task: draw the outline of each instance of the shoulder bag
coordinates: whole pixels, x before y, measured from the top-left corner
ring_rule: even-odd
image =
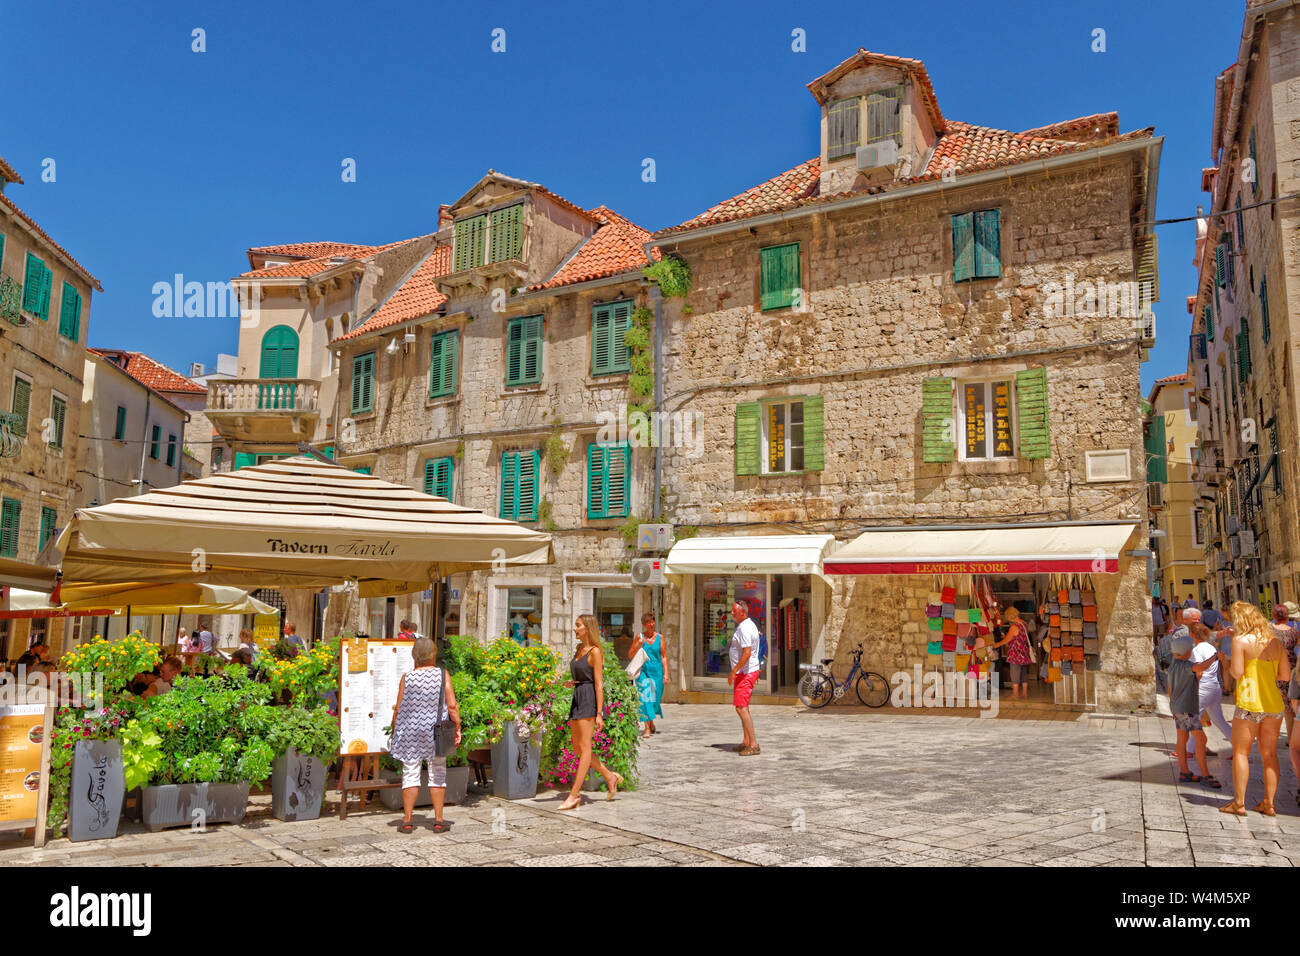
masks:
[[[441,720],[443,709],[445,688],[450,679],[449,673],[442,668],[435,715],[435,752],[438,757],[446,757],[456,750],[456,725],[449,715],[447,720]]]

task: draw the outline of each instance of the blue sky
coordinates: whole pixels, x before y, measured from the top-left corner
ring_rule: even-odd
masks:
[[[246,269],[248,246],[315,239],[378,243],[434,231],[438,204],[458,198],[489,168],[541,183],[584,207],[606,204],[652,230],[672,224],[818,153],[817,107],[804,85],[861,47],[925,60],[946,117],[1016,131],[1099,111],[1118,110],[1123,131],[1152,125],[1165,137],[1157,215],[1186,217],[1209,198],[1199,188],[1200,169],[1208,164],[1213,77],[1236,58],[1244,3],[1225,0],[1166,2],[827,3],[563,4],[151,3],[8,3],[4,4],[6,86],[30,91],[12,103],[0,150],[27,182],[6,192],[102,281],[106,291],[92,298],[89,344],[140,349],[182,371],[236,349],[237,320],[154,318],[152,286],[181,272],[188,280],[221,281]],[[1160,227],[1162,303],[1157,306],[1159,341],[1142,381],[1184,370],[1194,224]],[[807,53],[791,51],[791,31],[806,30]],[[341,181],[343,159],[356,159],[356,183]],[[1106,53],[1092,53],[1092,30],[1106,30]],[[191,51],[194,28],[205,29],[207,53]],[[42,182],[42,160],[55,159],[56,181]],[[495,28],[505,29],[506,52],[490,49]],[[642,182],[642,160],[656,163],[656,182]]]

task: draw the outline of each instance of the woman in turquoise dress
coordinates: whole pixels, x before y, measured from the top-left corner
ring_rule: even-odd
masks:
[[[663,716],[661,705],[664,688],[664,678],[666,670],[666,651],[663,636],[656,632],[656,620],[653,613],[648,612],[642,615],[643,632],[636,637],[629,654],[634,657],[639,648],[645,651],[646,659],[635,679],[639,697],[639,719],[645,723],[643,738],[657,732],[653,718]]]

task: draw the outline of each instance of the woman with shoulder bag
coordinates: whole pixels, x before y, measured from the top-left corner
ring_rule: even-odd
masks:
[[[422,638],[414,642],[413,653],[414,669],[401,677],[393,718],[393,730],[389,753],[403,764],[402,779],[403,819],[398,832],[408,834],[413,831],[412,814],[420,785],[422,764],[427,764],[429,787],[435,812],[434,833],[443,833],[451,828],[443,819],[446,778],[446,758],[455,751],[461,740],[460,715],[448,672],[435,666],[436,646],[432,639]]]
[[[666,670],[666,652],[663,636],[657,632],[655,615],[647,611],[642,617],[643,632],[638,634],[631,647],[631,654],[634,662],[640,659],[640,666],[631,674],[638,692],[639,704],[639,718],[644,724],[643,737],[647,738],[658,731],[655,725],[655,718],[663,716],[661,704],[664,688],[664,678]],[[638,659],[637,651],[644,652]]]
[[[1010,681],[1012,685],[1012,699],[1026,699],[1029,667],[1034,662],[1027,625],[1020,617],[1019,609],[1010,605],[1002,614],[1008,626],[1005,637],[990,646],[995,649],[1007,644],[1006,659],[1010,669]]]

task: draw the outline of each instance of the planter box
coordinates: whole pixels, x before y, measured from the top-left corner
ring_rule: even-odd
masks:
[[[468,766],[447,767],[444,804],[459,804],[464,802],[467,793],[470,770]],[[399,787],[377,791],[380,801],[385,808],[399,811],[403,809],[402,800],[402,791]],[[428,807],[433,805],[431,790],[428,784],[428,766],[421,768],[421,785],[416,797],[415,807]],[[384,769],[380,775],[383,779],[400,783],[401,772]]]
[[[515,721],[510,721],[506,725],[502,739],[492,745],[493,794],[510,800],[531,798],[536,795],[540,758],[540,744],[529,739],[519,740],[515,731]]]
[[[72,764],[68,811],[68,838],[73,841],[83,841],[116,837],[125,795],[121,741],[80,740],[75,744]]]
[[[277,819],[285,821],[299,821],[314,820],[319,818],[327,786],[326,768],[319,759],[299,754],[294,748],[289,748],[286,752],[275,759],[272,765],[271,789],[272,801],[272,814]]]
[[[147,831],[154,832],[173,827],[188,826],[198,829],[217,823],[240,823],[247,812],[249,784],[245,782],[233,783],[210,783],[146,786],[141,789],[142,818]]]
[[[467,796],[470,773],[470,768],[466,765],[447,767],[446,782],[445,802],[449,804],[463,804]]]

